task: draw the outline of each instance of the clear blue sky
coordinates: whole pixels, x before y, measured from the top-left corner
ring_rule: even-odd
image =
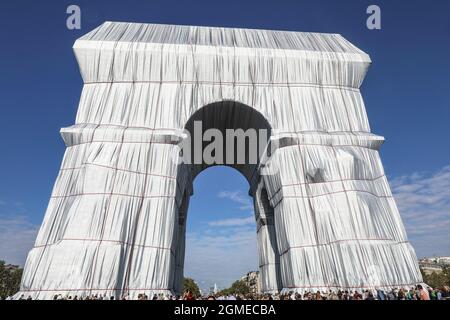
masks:
[[[419,255],[450,254],[449,228],[450,102],[450,1],[367,1],[363,0],[267,1],[174,1],[170,0],[134,1],[76,1],[2,1],[0,13],[0,71],[0,135],[1,139],[0,174],[0,240],[9,244],[0,246],[0,255],[21,264],[35,236],[35,228],[41,223],[64,150],[64,145],[58,133],[60,128],[73,124],[83,83],[71,48],[76,39],[107,20],[237,27],[340,33],[371,56],[373,63],[362,89],[373,133],[385,136],[387,140],[382,149],[382,158],[387,173],[393,183],[410,237]],[[247,222],[253,211],[246,206],[248,186],[244,178],[230,168],[212,168],[202,173],[195,182],[195,193],[190,211],[188,251],[200,264],[187,257],[187,272],[209,285],[213,281],[206,271],[213,268],[205,254],[214,256],[219,249],[201,253],[196,246],[207,240],[211,243],[235,240],[239,249],[234,251],[232,273],[219,281],[222,286],[240,273],[257,265],[256,255],[248,255],[241,245],[248,243],[252,249],[255,244],[248,236],[255,228]],[[80,5],[82,12],[82,29],[76,32],[66,29],[66,7],[71,4]],[[366,7],[377,3],[382,9],[382,30],[372,31],[366,28]],[[425,203],[421,198],[433,193],[432,203]],[[417,219],[417,213],[423,213],[430,219]],[[429,221],[440,225],[436,230]]]

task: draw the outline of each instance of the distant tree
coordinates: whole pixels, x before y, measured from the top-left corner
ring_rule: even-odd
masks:
[[[248,285],[243,281],[242,280],[238,280],[234,282],[230,288],[224,289],[222,290],[217,294],[222,295],[230,295],[232,294],[237,295],[237,294],[241,295],[245,295],[249,293],[250,293],[250,289]]]
[[[14,294],[18,292],[20,287],[20,283],[22,275],[23,269],[19,268],[7,268],[4,261],[0,260],[0,299],[5,299],[5,298]]]
[[[233,292],[231,293],[244,295],[250,293],[250,289],[248,285],[243,281],[242,280],[238,280],[233,283],[231,287],[232,291]]]
[[[448,266],[444,268],[443,269],[443,274],[444,274],[446,279],[445,281],[445,285],[449,287],[450,287],[450,267]]]
[[[423,268],[420,269],[422,274],[423,280],[425,283],[434,288],[443,288],[447,286],[450,286],[450,268],[446,267],[447,268],[443,268],[442,272],[436,273],[437,272],[432,272],[431,274],[427,274],[421,269]]]
[[[198,297],[202,294],[200,294],[200,290],[198,286],[194,280],[190,278],[183,278],[183,292],[190,291],[191,291],[194,296]]]

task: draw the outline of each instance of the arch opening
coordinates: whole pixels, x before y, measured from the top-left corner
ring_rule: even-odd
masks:
[[[272,132],[272,128],[268,120],[257,110],[247,105],[234,101],[226,100],[209,104],[196,111],[186,123],[185,128],[188,137],[182,150],[183,158],[188,151],[188,174],[190,178],[190,185],[183,197],[183,203],[179,209],[179,218],[176,261],[177,264],[174,287],[179,290],[184,273],[184,266],[186,246],[186,238],[188,215],[187,203],[193,192],[193,184],[199,174],[212,167],[225,166],[237,170],[246,180],[250,189],[253,183],[264,185],[257,169],[268,145]],[[252,222],[249,222],[249,216],[240,218],[246,218],[247,226],[251,226],[253,234],[257,244],[259,279],[257,286],[258,292],[279,291],[279,261],[273,211],[265,187],[249,192],[249,206],[247,214],[251,214]],[[222,220],[233,220],[233,217],[222,217]],[[206,171],[202,176],[210,174]],[[194,202],[200,198],[195,197]]]
[[[243,275],[250,271],[257,271],[259,263],[258,256],[256,230],[257,226],[254,213],[253,198],[247,193],[248,183],[245,177],[235,169],[228,166],[212,166],[202,171],[193,182],[195,191],[189,202],[189,208],[186,223],[185,276],[195,279],[203,293],[208,293],[216,285],[219,290],[229,287],[235,280],[239,280]]]
[[[185,130],[189,137],[186,143],[189,163],[191,163],[192,175],[193,180],[201,171],[211,166],[220,165],[229,166],[236,169],[244,175],[249,182],[253,176],[263,154],[266,148],[272,132],[272,128],[268,120],[257,110],[247,105],[231,100],[225,100],[209,104],[196,111],[189,119],[185,126]]]

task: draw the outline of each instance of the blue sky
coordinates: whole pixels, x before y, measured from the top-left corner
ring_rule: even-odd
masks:
[[[42,220],[64,151],[64,145],[58,133],[60,128],[73,124],[82,85],[76,62],[71,48],[75,39],[107,20],[257,28],[340,33],[371,56],[373,63],[362,89],[373,133],[387,137],[381,153],[386,172],[390,178],[409,236],[419,256],[450,253],[450,129],[450,34],[450,1],[367,1],[363,0],[329,1],[262,1],[174,1],[170,0],[134,1],[61,1],[16,1],[3,2],[0,14],[0,38],[2,42],[0,53],[0,134],[1,138],[0,171],[0,256],[11,262],[23,264],[27,251],[32,245],[38,227]],[[224,286],[245,272],[257,266],[253,223],[249,218],[252,214],[247,182],[239,173],[228,168],[216,167],[205,171],[195,181],[195,194],[192,200],[188,223],[188,248],[186,271],[206,287],[214,283],[214,276],[220,286]],[[82,11],[82,29],[74,32],[65,27],[66,9],[69,4],[78,4]],[[382,29],[374,31],[366,28],[366,7],[371,4],[379,4],[382,12]],[[219,277],[216,270],[218,266],[226,270]],[[231,266],[223,268],[224,263]]]

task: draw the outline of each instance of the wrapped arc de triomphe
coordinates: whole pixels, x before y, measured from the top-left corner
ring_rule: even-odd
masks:
[[[210,165],[205,163],[191,164],[181,161],[180,143],[192,129],[194,120],[202,121],[203,129],[267,129],[270,134],[268,145],[277,145],[261,155],[256,164],[233,164],[247,179],[254,202],[262,291],[360,290],[375,288],[409,287],[422,281],[415,253],[409,242],[380,160],[379,149],[385,139],[371,133],[360,88],[371,62],[369,56],[339,35],[277,31],[107,22],[75,41],[74,50],[84,83],[75,124],[60,131],[67,147],[38,238],[28,256],[19,294],[45,299],[57,294],[72,295],[104,294],[118,298],[124,295],[134,298],[140,293],[179,293],[182,285],[187,210],[194,177]]]

